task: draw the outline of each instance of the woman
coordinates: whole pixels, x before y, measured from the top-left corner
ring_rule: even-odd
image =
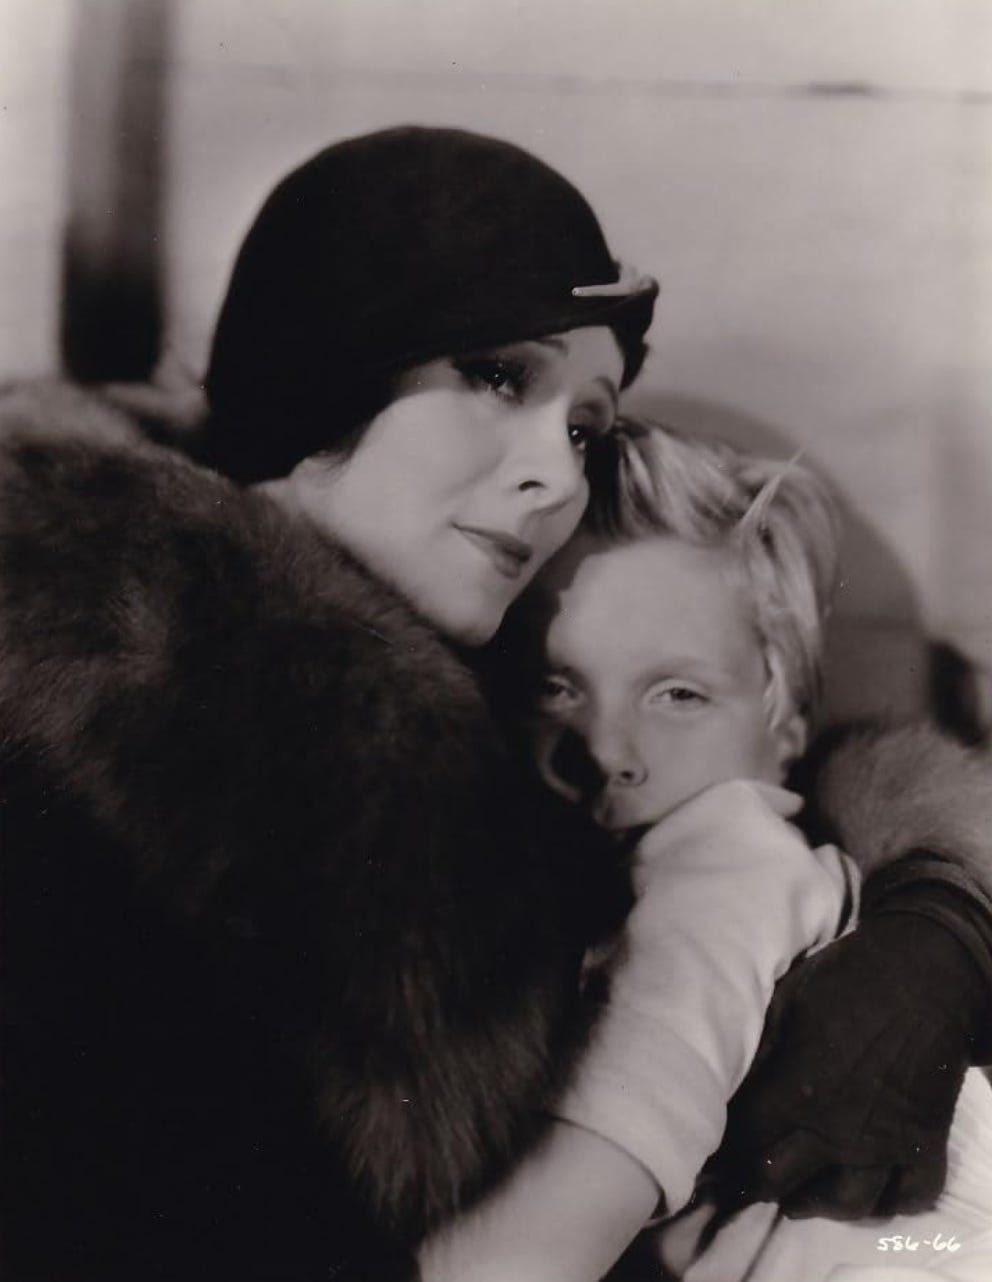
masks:
[[[77,392],[8,396],[0,468],[0,713],[5,751],[5,1236],[11,1277],[404,1277],[409,1245],[483,1189],[526,1145],[576,1037],[575,968],[585,940],[584,891],[599,885],[594,864],[577,872],[575,851],[540,846],[538,806],[504,749],[461,650],[486,643],[514,598],[578,523],[621,389],[638,374],[656,287],[616,268],[588,205],[564,179],[515,147],[456,131],[403,128],[333,146],[287,178],[268,200],[243,246],[217,328],[206,385],[211,412],[196,449],[204,468],[149,444],[127,422]],[[959,840],[946,918],[982,940],[980,842]],[[883,821],[870,830],[885,862],[921,841]],[[902,877],[916,886],[942,876],[930,865]],[[974,964],[945,931],[958,967]],[[950,961],[940,997],[954,990]]]

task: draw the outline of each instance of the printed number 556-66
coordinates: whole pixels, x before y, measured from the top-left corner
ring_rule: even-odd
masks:
[[[877,1250],[882,1251],[916,1251],[921,1245],[937,1251],[944,1251],[954,1252],[961,1248],[955,1236],[951,1235],[945,1238],[941,1233],[936,1233],[932,1238],[920,1240],[908,1235],[894,1235],[887,1237],[880,1237],[877,1242]]]

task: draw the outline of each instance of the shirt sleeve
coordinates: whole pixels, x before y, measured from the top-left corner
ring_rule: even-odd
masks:
[[[572,1079],[554,1111],[558,1116],[592,1130],[621,1146],[651,1171],[664,1193],[669,1214],[685,1204],[704,1161],[718,1147],[725,1124],[727,1102],[743,1078],[756,1050],[774,985],[798,956],[836,937],[850,915],[858,884],[854,866],[831,846],[813,851],[781,811],[794,809],[790,793],[735,780],[710,788],[674,811],[643,838],[634,856],[633,881],[638,898],[619,937],[610,965],[609,994]]]

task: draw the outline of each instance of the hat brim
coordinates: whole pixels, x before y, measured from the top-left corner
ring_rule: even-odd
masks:
[[[526,309],[488,312],[481,318],[466,306],[458,317],[450,317],[443,329],[418,335],[415,341],[408,342],[385,363],[380,359],[365,366],[363,373],[396,372],[446,356],[459,355],[563,333],[576,329],[606,326],[614,331],[625,361],[622,385],[627,386],[637,374],[644,354],[644,336],[651,322],[659,286],[655,280],[645,279],[639,288],[630,294],[557,298],[542,304],[530,300]]]

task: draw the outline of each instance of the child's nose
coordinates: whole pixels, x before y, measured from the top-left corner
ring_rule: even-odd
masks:
[[[647,769],[634,739],[622,724],[602,721],[591,727],[587,740],[587,750],[605,783],[623,787],[635,787],[647,779]]]

